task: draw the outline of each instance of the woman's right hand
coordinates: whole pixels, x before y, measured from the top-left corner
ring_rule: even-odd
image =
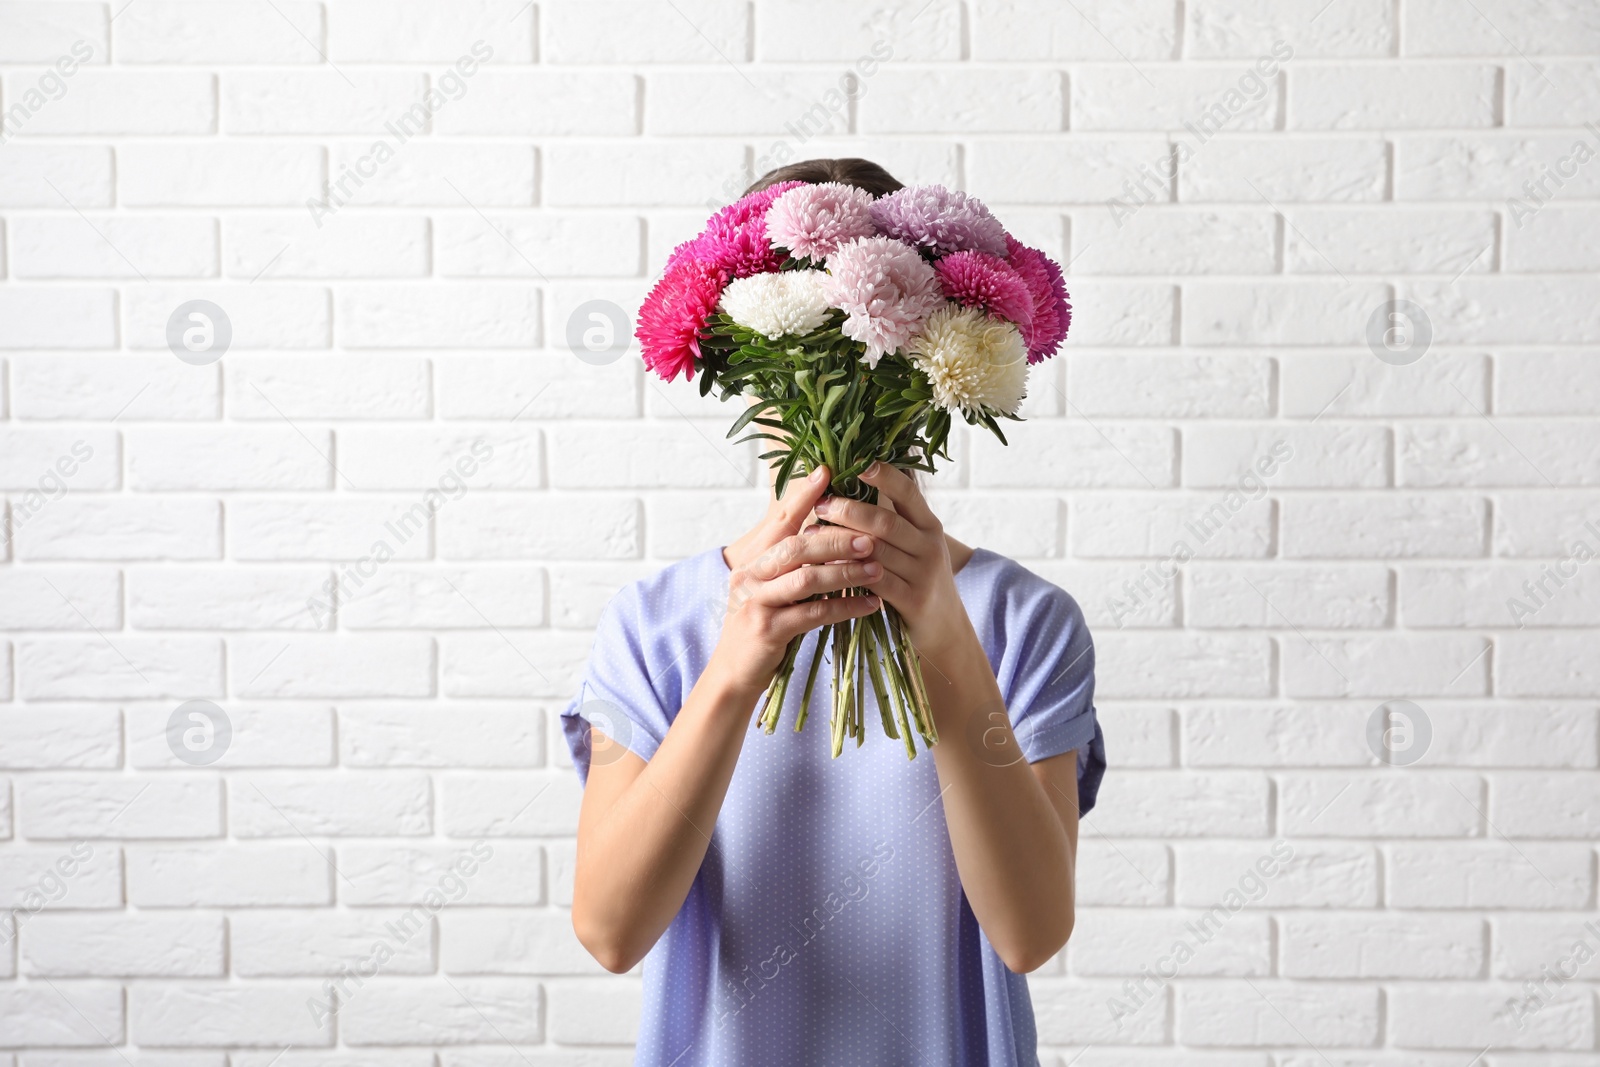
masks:
[[[763,521],[725,549],[725,556],[731,571],[728,604],[719,641],[711,660],[737,684],[759,694],[771,682],[792,637],[828,624],[871,614],[882,605],[877,595],[824,598],[803,603],[809,596],[863,585],[879,576],[882,564],[864,559],[873,551],[873,538],[838,526],[803,526],[814,505],[828,490],[830,474],[823,466],[806,479],[791,479],[781,500],[774,501]]]

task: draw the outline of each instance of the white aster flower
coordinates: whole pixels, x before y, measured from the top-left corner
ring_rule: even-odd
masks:
[[[720,308],[738,324],[773,340],[786,335],[803,336],[822,326],[831,309],[820,285],[827,275],[819,269],[757,274],[730,281],[722,293]]]
[[[951,303],[934,312],[925,322],[922,333],[910,342],[907,350],[914,364],[928,375],[937,404],[953,413],[1015,415],[1026,393],[1028,371],[1026,343],[1015,324],[990,317],[979,309],[962,307]]]

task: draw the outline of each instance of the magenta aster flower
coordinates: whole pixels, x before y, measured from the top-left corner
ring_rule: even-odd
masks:
[[[830,305],[846,311],[847,317],[841,328],[845,335],[866,345],[865,362],[874,368],[882,355],[904,347],[931,313],[945,304],[934,270],[915,250],[900,241],[886,237],[864,237],[842,243],[827,260],[828,276],[823,289]]]
[[[676,247],[666,263],[669,269],[689,257],[722,267],[733,277],[743,277],[779,270],[784,258],[773,246],[766,233],[766,214],[773,201],[789,190],[805,184],[801,182],[782,182],[748,195],[723,208],[713,215],[699,236]]]
[[[1030,335],[1035,311],[1034,298],[1027,284],[1003,259],[982,252],[962,251],[949,254],[936,262],[935,269],[945,296],[964,306],[978,308],[993,316],[1015,323],[1025,338]]]
[[[709,317],[716,307],[728,279],[725,271],[718,266],[690,258],[669,268],[648,294],[640,308],[635,335],[640,342],[644,363],[667,381],[673,380],[680,370],[692,381],[696,360],[700,354],[699,342]]]
[[[939,186],[909,186],[874,201],[870,208],[872,218],[881,232],[915,246],[932,250],[936,255],[965,250],[982,251],[1002,258],[1006,255],[1005,229],[981,201],[962,192]]]
[[[774,244],[789,250],[793,257],[822,261],[845,241],[877,233],[870,212],[874,197],[864,190],[838,182],[822,182],[789,189],[773,201],[766,217],[767,235]]]
[[[1030,363],[1036,363],[1055,354],[1068,333],[1071,320],[1071,309],[1060,266],[1043,253],[1020,243],[1008,234],[1005,238],[1011,267],[1027,286],[1033,298],[1034,312],[1031,331],[1027,333]]]

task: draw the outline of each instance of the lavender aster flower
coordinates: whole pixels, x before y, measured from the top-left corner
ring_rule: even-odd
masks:
[[[939,186],[909,186],[874,201],[870,208],[872,219],[881,232],[919,248],[930,249],[937,255],[964,250],[980,251],[1002,258],[1007,254],[1004,228],[981,201],[962,192]]]

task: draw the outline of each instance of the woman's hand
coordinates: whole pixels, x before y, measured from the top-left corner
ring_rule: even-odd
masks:
[[[880,499],[892,502],[894,509],[836,496],[825,497],[814,507],[817,516],[852,532],[870,536],[877,546],[871,558],[884,564],[882,576],[862,582],[899,610],[913,644],[927,657],[971,635],[971,625],[956,587],[948,544],[941,525],[912,477],[888,464],[876,462],[861,475],[861,480],[878,490]]]
[[[732,572],[726,616],[712,662],[734,683],[759,693],[771,682],[792,637],[825,625],[870,614],[882,606],[879,596],[835,597],[800,603],[813,594],[838,591],[853,586],[869,586],[884,575],[884,565],[870,558],[876,544],[875,538],[845,527],[814,527],[804,536],[800,532],[806,518],[829,484],[830,473],[824,466],[805,479],[790,480],[783,498],[775,503],[761,523],[728,548],[725,555]]]

